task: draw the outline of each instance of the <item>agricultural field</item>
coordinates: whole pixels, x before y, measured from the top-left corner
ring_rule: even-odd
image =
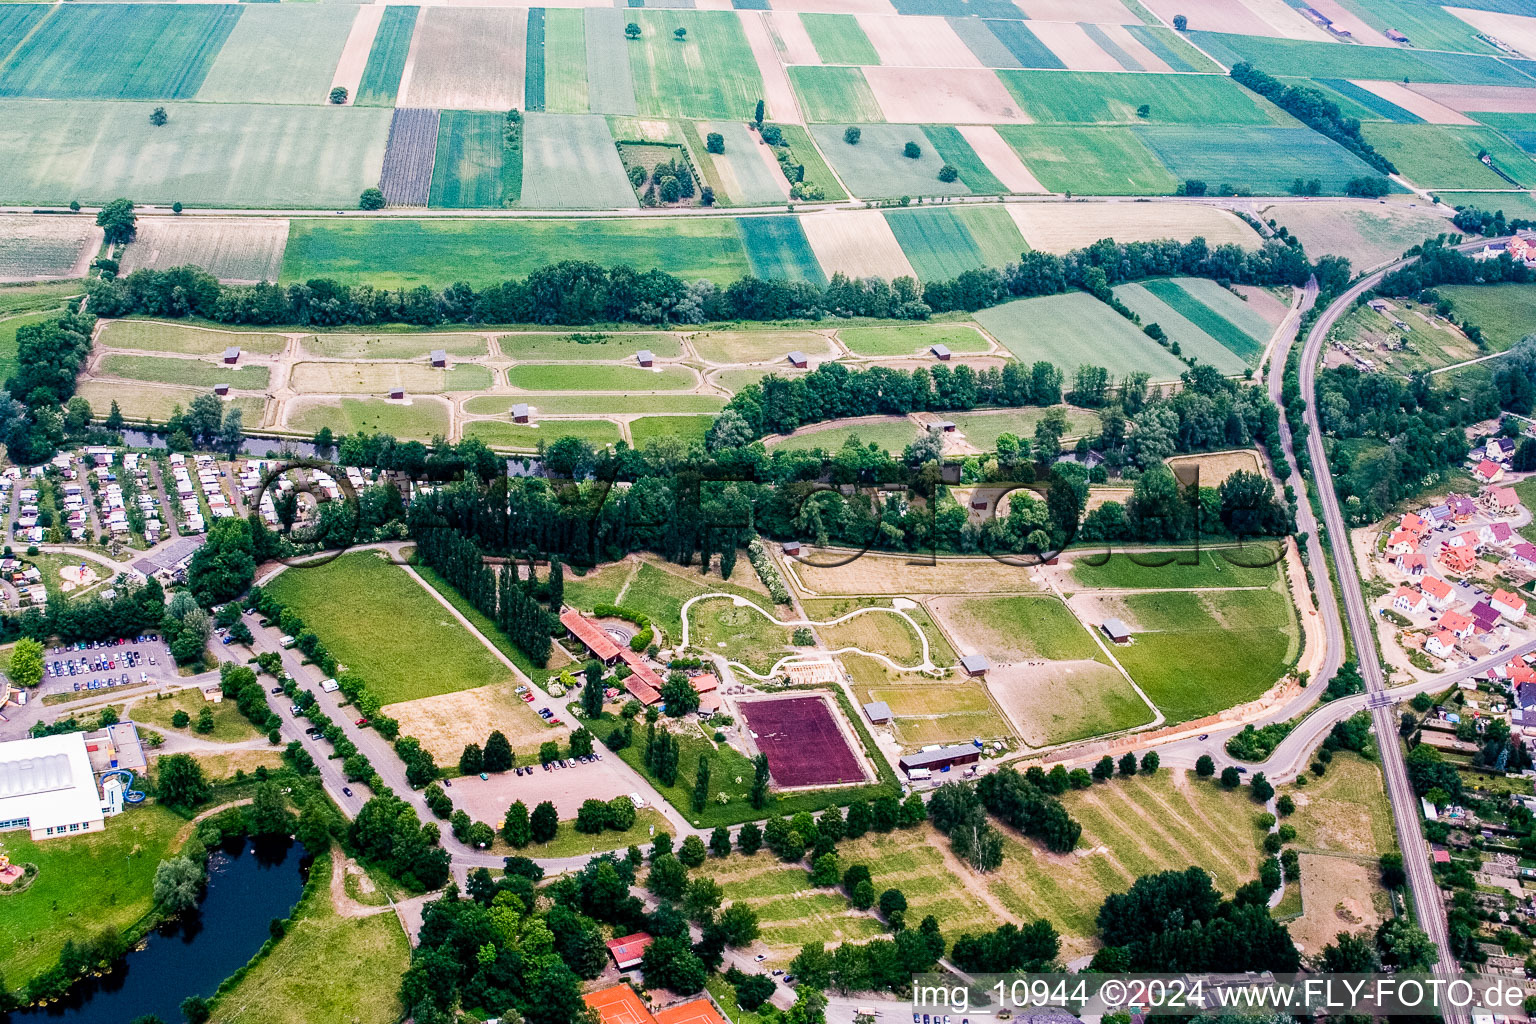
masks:
[[[641,36],[627,44],[638,114],[645,116],[743,120],[751,116],[757,100],[765,95],[762,79],[739,17],[732,11],[642,10],[627,11],[628,18],[641,26]],[[680,39],[674,33],[680,27],[687,35]],[[590,47],[592,31],[587,32]]]
[[[380,176],[379,185],[388,206],[426,206],[430,200],[434,166],[440,130],[441,111],[435,108],[400,108],[394,110]]]
[[[557,113],[587,113],[589,109],[586,73],[586,50],[584,14],[582,9],[546,9],[545,14],[544,47],[544,110]]]
[[[841,179],[856,196],[871,198],[896,198],[902,196],[950,196],[971,194],[972,189],[962,180],[946,183],[937,179],[944,160],[920,128],[909,125],[870,124],[861,126],[861,136],[857,145],[845,142],[843,125],[817,125],[812,128],[812,134]],[[904,155],[904,147],[910,142],[918,146],[919,157],[911,158]]]
[[[798,16],[821,64],[873,65],[881,63],[879,56],[854,15],[805,13]]]
[[[1439,293],[1453,303],[1456,317],[1465,319],[1481,328],[1490,351],[1501,351],[1510,347],[1522,338],[1536,331],[1536,287],[1528,285],[1501,285],[1490,286],[1456,285],[1439,288]]]
[[[499,208],[503,205],[504,185],[504,113],[483,111],[444,111],[440,117],[432,169],[428,204],[433,207],[466,208]]]
[[[1214,132],[1195,125],[1140,125],[1131,129],[1177,180],[1202,179],[1220,191],[1220,184],[1249,189],[1258,194],[1283,194],[1297,177],[1320,179],[1324,194],[1341,194],[1348,179],[1376,174],[1368,165],[1334,142],[1301,125],[1233,126]],[[1366,132],[1373,138],[1376,125]]]
[[[44,217],[21,215],[0,215],[0,282],[19,282],[83,277],[100,246],[103,234],[87,217]]]
[[[276,281],[280,274],[289,228],[288,220],[260,218],[185,218],[139,217],[134,241],[127,246],[120,261],[119,272],[125,276],[140,268],[162,270],[189,265],[197,266],[227,283],[247,284]]]
[[[1088,195],[1138,195],[1169,194],[1176,188],[1177,180],[1130,126],[1077,127],[1065,126],[1009,125],[996,129],[1048,191]]]
[[[97,366],[97,375],[207,389],[219,383],[227,383],[235,390],[266,390],[270,369],[264,366],[230,366],[200,359],[118,354],[114,353],[103,356]]]
[[[395,104],[400,83],[408,57],[419,8],[412,6],[390,6],[385,9],[375,33],[364,70],[353,98],[354,104],[391,107]]]
[[[885,120],[882,111],[860,67],[824,66],[792,66],[787,71],[808,121],[852,124],[868,124]]]
[[[482,288],[547,265],[552,258],[589,260],[608,266],[622,263],[661,269],[689,280],[704,279],[724,285],[748,273],[749,263],[734,218],[565,220],[310,220],[293,222],[281,277],[285,282],[327,277],[350,283],[368,282],[380,287],[413,287],[424,284],[441,288],[460,280]]]
[[[1205,238],[1210,245],[1235,244],[1253,249],[1260,241],[1253,229],[1229,211],[1196,204],[1120,203],[1077,203],[1067,206],[1044,203],[1030,203],[1005,206],[1030,248],[1062,255],[1109,236],[1120,242]],[[1334,209],[1290,204],[1278,209]]]
[[[195,355],[218,355],[230,346],[239,346],[243,352],[271,355],[280,352],[288,340],[281,335],[236,331],[212,330],[179,323],[139,320],[114,320],[101,323],[97,343],[105,348],[171,352]]]
[[[827,277],[802,227],[800,218],[791,216],[754,216],[740,218],[736,221],[752,272],[763,279],[803,280],[821,284]]]
[[[1424,188],[1503,189],[1536,185],[1536,169],[1529,158],[1501,135],[1488,128],[1432,125],[1369,124],[1364,131],[1368,140],[1410,180]],[[1477,158],[1486,150],[1495,168],[1510,176],[1508,180]]]
[[[449,410],[446,403],[428,398],[418,398],[400,402],[372,398],[302,399],[290,400],[287,406],[288,414],[285,426],[290,430],[311,435],[323,427],[330,427],[334,433],[386,433],[401,439],[429,440],[438,436],[447,436],[450,424]]]
[[[521,205],[531,209],[600,209],[635,208],[636,199],[604,118],[594,115],[556,114],[529,114],[525,119],[523,147],[523,183]]]
[[[372,335],[352,334],[325,334],[305,336],[300,343],[305,353],[319,358],[356,360],[411,359],[425,359],[433,350],[442,349],[450,356],[476,357],[488,355],[488,342],[482,335],[470,334],[409,333]]]
[[[351,5],[318,4],[292,8],[274,4],[241,9],[239,20],[224,43],[195,97],[202,102],[317,104],[325,101],[357,12]]]
[[[369,552],[353,552],[320,566],[289,570],[272,579],[266,588],[286,607],[293,609],[336,657],[365,680],[384,705],[506,681],[511,673],[422,585],[404,570]],[[337,593],[366,593],[370,595],[368,615],[333,599]],[[433,650],[433,672],[421,672],[416,653]]]
[[[507,382],[512,387],[529,391],[587,391],[591,392],[670,391],[689,390],[697,384],[697,378],[693,370],[679,366],[651,369],[625,365],[565,365],[519,364],[507,369]]]
[[[916,276],[914,271],[882,214],[875,210],[830,210],[800,218],[800,223],[814,255],[829,275],[840,271],[852,277],[878,276],[890,281],[902,276]]]
[[[523,108],[524,63],[527,11],[513,8],[426,7],[418,17],[409,61],[400,86],[399,106],[445,109],[505,111]]]
[[[1183,278],[1165,278],[1124,285],[1115,289],[1116,296],[1141,317],[1143,324],[1158,323],[1172,341],[1179,344],[1183,355],[1216,367],[1225,374],[1236,375],[1257,364],[1274,328],[1236,295],[1205,279]]]
[[[1338,255],[1350,259],[1352,268],[1361,271],[1395,260],[1407,249],[1439,234],[1454,231],[1454,226],[1439,212],[1441,208],[1421,205],[1382,204],[1360,200],[1333,202],[1325,204],[1287,203],[1259,209],[1260,216],[1274,220],[1303,241],[1309,256]]]
[[[1172,75],[1106,75],[1072,71],[1050,72],[1001,72],[1002,80],[1034,122],[1042,124],[1181,124],[1206,126],[1216,124],[1277,125],[1292,123],[1287,115],[1227,77]],[[1143,104],[1150,109],[1146,117],[1137,114]]]
[[[934,209],[891,211],[885,214],[888,224],[921,281],[951,280],[966,271],[1015,262],[1024,248],[1023,241],[1004,210],[994,207],[968,209]],[[989,252],[985,252],[969,228],[970,223],[993,229],[1002,237],[987,237]],[[1010,246],[1006,240],[1006,232],[1010,232],[1017,244]],[[976,214],[991,215],[986,222],[978,220]]]
[[[495,448],[530,451],[564,436],[578,437],[597,447],[616,443],[621,439],[618,425],[608,420],[551,419],[532,424],[519,424],[497,420],[469,420],[463,424],[463,435],[467,438],[476,438]]]
[[[891,327],[868,327],[842,328],[837,333],[837,338],[853,355],[872,357],[923,355],[934,344],[944,344],[955,353],[970,354],[987,352],[990,348],[988,340],[971,325],[960,323],[924,323]]]
[[[763,143],[757,135],[740,122],[712,121],[699,124],[698,131],[704,133],[718,133],[722,135],[725,153],[713,155],[703,152],[704,146],[695,146],[695,156],[702,160],[711,159],[715,170],[720,177],[723,190],[737,205],[750,206],[781,204],[789,197],[789,186],[770,147]]]
[[[1016,301],[976,312],[975,320],[1025,364],[1048,359],[1069,375],[1082,363],[1104,365],[1116,378],[1137,369],[1151,373],[1153,381],[1174,380],[1187,369],[1186,365],[1143,333],[1138,327],[1087,293],[1075,292]]]

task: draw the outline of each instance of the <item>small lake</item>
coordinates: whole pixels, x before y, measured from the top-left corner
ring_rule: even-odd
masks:
[[[143,950],[130,952],[109,975],[80,982],[65,999],[46,1007],[12,1013],[12,1021],[65,1021],[71,1024],[123,1024],[145,1014],[156,1014],[169,1024],[181,1023],[180,1001],[191,995],[211,996],[225,979],[246,964],[268,938],[270,921],[287,917],[301,895],[309,864],[302,847],[292,840],[253,842],[222,848],[211,854],[208,865],[209,882],[199,909],[150,933]]]

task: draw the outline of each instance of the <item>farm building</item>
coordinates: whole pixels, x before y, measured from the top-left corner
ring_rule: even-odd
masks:
[[[593,621],[576,609],[567,609],[560,615],[560,622],[566,629],[569,636],[583,645],[593,657],[611,667],[620,659],[621,651],[615,640]]]
[[[951,351],[946,345],[940,344],[935,344],[930,348],[931,353],[940,361],[950,361],[952,357]]]
[[[906,773],[917,769],[940,770],[952,766],[978,763],[982,751],[975,744],[946,746],[905,755],[899,759],[899,767]]]
[[[828,658],[794,663],[785,667],[784,672],[793,685],[835,685],[839,680],[839,673],[836,663]]]
[[[405,396],[405,392],[403,388],[392,388],[389,393],[389,398],[393,400],[403,400]]]
[[[515,423],[528,423],[530,418],[529,406],[524,403],[517,403],[512,406],[511,414],[512,418]]]
[[[230,389],[230,385],[227,383],[219,383],[214,385],[214,394],[221,397],[228,396]]]
[[[863,710],[869,721],[873,724],[884,724],[890,722],[893,716],[888,703],[883,701],[873,701],[863,704]]]
[[[648,933],[638,932],[630,935],[609,940],[606,944],[615,965],[621,970],[627,970],[640,965],[644,952],[653,940]]]
[[[67,734],[17,740],[0,744],[0,830],[28,829],[32,839],[37,840],[90,831],[100,831],[104,826],[104,818],[122,811],[122,780],[115,778],[99,791],[85,733]],[[95,743],[110,743],[107,732]],[[109,757],[104,767],[109,769],[117,762]]]
[[[1122,621],[1117,618],[1110,618],[1101,623],[1101,631],[1113,642],[1117,644],[1129,643],[1131,639],[1131,633]]]
[[[990,669],[990,663],[985,656],[978,654],[962,656],[960,662],[961,667],[967,676],[975,677],[984,675]]]
[[[789,353],[787,359],[791,366],[796,368],[803,369],[808,366],[808,357],[802,352],[797,350]]]
[[[801,541],[785,541],[782,546],[782,550],[785,555],[798,556],[801,552],[802,548]]]
[[[430,354],[431,366],[444,369],[447,365],[447,354],[445,349],[433,349]]]
[[[233,365],[237,363],[241,351],[238,346],[228,346],[223,353],[223,362],[227,365]]]
[[[638,365],[645,368],[653,367],[655,359],[654,354],[650,349],[643,349],[636,353],[636,357]]]
[[[945,420],[936,420],[929,423],[928,428],[930,433],[935,433],[954,432],[957,428],[955,421]]]

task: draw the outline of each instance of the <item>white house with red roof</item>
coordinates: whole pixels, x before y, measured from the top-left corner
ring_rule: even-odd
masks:
[[[1416,552],[1398,555],[1394,562],[1396,569],[1411,577],[1420,577],[1424,575],[1428,566],[1427,557],[1422,553]]]
[[[1433,656],[1444,659],[1450,657],[1455,650],[1456,636],[1448,630],[1442,629],[1429,638],[1425,645],[1425,650]]]
[[[1431,609],[1438,612],[1442,612],[1456,603],[1455,590],[1447,583],[1437,577],[1427,577],[1420,583],[1420,587],[1424,594]]]
[[[1417,547],[1420,538],[1408,530],[1400,529],[1393,532],[1389,537],[1387,544],[1387,550],[1389,554],[1399,555],[1412,553]]]
[[[1502,479],[1504,475],[1504,468],[1497,463],[1485,458],[1473,469],[1473,477],[1483,484],[1492,484]]]
[[[1475,623],[1471,617],[1456,611],[1448,611],[1442,617],[1440,623],[1442,631],[1449,631],[1458,639],[1466,639],[1474,633]]]
[[[1405,586],[1398,586],[1393,595],[1392,606],[1395,610],[1408,614],[1422,614],[1428,608],[1428,600],[1425,594],[1418,590]]]
[[[1501,616],[1511,621],[1521,621],[1526,611],[1526,601],[1510,591],[1500,589],[1495,591],[1490,601],[1493,608],[1499,612]]]

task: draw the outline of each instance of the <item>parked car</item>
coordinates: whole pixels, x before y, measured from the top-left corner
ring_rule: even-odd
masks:
[[[273,695],[278,695],[283,693],[283,687],[279,685],[280,686],[273,686],[269,692]]]
[[[352,797],[353,793],[349,787],[344,786],[342,791],[344,795],[348,797]]]

